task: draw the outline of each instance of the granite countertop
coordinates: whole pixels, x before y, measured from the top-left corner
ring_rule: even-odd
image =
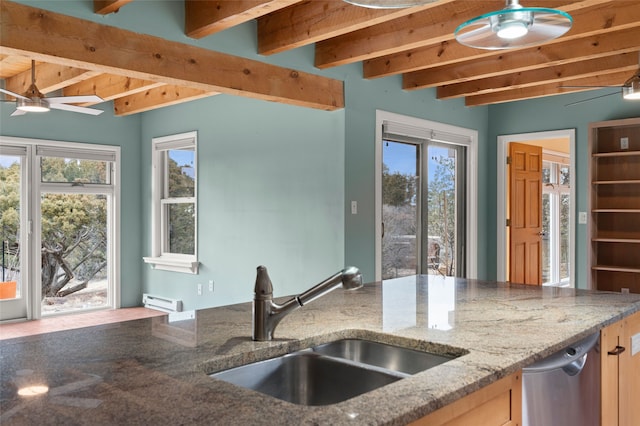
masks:
[[[337,290],[290,314],[276,327],[274,342],[251,341],[251,302],[196,311],[193,318],[170,322],[166,316],[0,341],[0,425],[29,424],[172,424],[213,424],[236,425],[265,424],[406,424],[560,349],[640,309],[640,294],[599,293],[561,288],[545,288],[430,276],[420,276],[369,284],[356,291]],[[318,407],[299,406],[207,377],[208,373],[345,337],[365,338],[427,350],[453,350],[466,354],[436,367],[340,403]],[[20,396],[17,391],[39,385],[48,386],[48,392],[35,396]]]

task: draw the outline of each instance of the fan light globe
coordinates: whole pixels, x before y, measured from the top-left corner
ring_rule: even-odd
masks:
[[[21,111],[28,112],[46,112],[50,110],[48,102],[45,99],[37,97],[27,99],[19,98],[17,100],[17,109]]]

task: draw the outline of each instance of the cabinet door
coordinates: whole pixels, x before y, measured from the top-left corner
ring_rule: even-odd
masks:
[[[619,356],[612,355],[608,352],[614,352],[619,345],[624,334],[624,322],[620,321],[606,327],[601,330],[601,343],[600,341],[601,354],[601,425],[609,425],[614,426],[619,425],[619,407],[620,403],[619,396],[619,377],[620,373],[619,366]]]
[[[612,426],[637,426],[640,422],[640,372],[640,311],[623,320],[604,328],[601,332],[601,371],[602,375],[601,402],[601,425]]]
[[[414,422],[409,426],[466,426],[470,425],[479,426],[516,426],[522,424],[522,396],[521,371],[518,372],[495,382]]]
[[[620,356],[620,425],[625,426],[634,426],[640,424],[640,316],[640,312],[624,319],[624,334],[622,346],[626,349]]]

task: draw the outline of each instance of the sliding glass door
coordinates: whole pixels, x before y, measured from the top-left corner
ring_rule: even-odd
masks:
[[[465,276],[466,194],[466,146],[427,139],[413,138],[387,132],[383,141],[382,212],[383,227],[382,244],[382,279],[387,279],[419,274],[437,274],[447,276]]]
[[[2,302],[2,319],[29,318],[80,311],[117,307],[118,276],[116,272],[117,258],[117,219],[118,191],[117,168],[119,161],[119,148],[112,147],[44,141],[32,141],[13,138],[3,138],[0,166],[0,203],[2,211],[3,241],[3,274],[17,279],[17,290],[12,302]]]

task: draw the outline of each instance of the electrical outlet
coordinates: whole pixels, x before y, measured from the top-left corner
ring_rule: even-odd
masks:
[[[624,137],[620,138],[620,149],[623,150],[628,150],[629,148],[629,138],[627,137]]]
[[[203,290],[202,286],[203,288],[202,284],[198,283],[197,286],[197,293],[198,295],[202,295]]]
[[[214,282],[213,280],[209,280],[209,291],[212,292],[214,291]]]

